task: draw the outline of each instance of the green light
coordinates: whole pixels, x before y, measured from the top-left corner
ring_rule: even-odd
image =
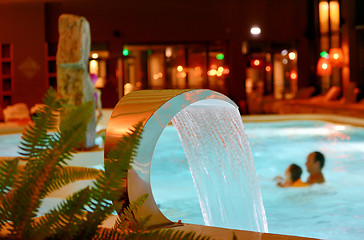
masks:
[[[148,55],[152,54],[152,50],[150,49],[148,49],[147,52]]]
[[[123,52],[122,52],[124,56],[128,56],[129,55],[129,51],[127,49],[123,49]]]
[[[219,60],[223,60],[224,58],[224,54],[220,53],[216,55],[216,59]]]
[[[329,56],[330,55],[326,52],[324,51],[320,53],[320,56],[324,58],[328,58]]]

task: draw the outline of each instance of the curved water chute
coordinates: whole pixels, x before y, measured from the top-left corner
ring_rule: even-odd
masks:
[[[137,214],[141,216],[151,216],[149,225],[163,225],[172,223],[159,209],[153,197],[150,181],[150,169],[154,149],[159,138],[163,130],[172,119],[177,128],[184,121],[183,116],[194,111],[203,115],[206,109],[224,109],[229,112],[236,112],[240,120],[241,124],[236,125],[240,132],[246,135],[242,125],[242,122],[236,106],[230,99],[219,93],[209,90],[144,90],[132,92],[121,99],[114,109],[107,128],[105,142],[105,157],[111,148],[115,147],[120,137],[130,129],[136,122],[143,121],[144,125],[138,152],[126,179],[127,187],[123,190],[127,195],[130,201],[134,200],[144,193],[149,194],[149,197]],[[245,179],[252,179],[249,184],[240,182],[236,184],[246,189],[244,191],[255,189],[256,193],[252,197],[245,194],[238,199],[233,200],[242,203],[242,207],[247,201],[254,205],[249,207],[253,209],[244,212],[240,218],[249,218],[247,222],[242,221],[242,225],[250,224],[250,226],[222,226],[218,222],[217,226],[259,231],[263,232],[267,231],[265,215],[259,188],[255,174],[254,165],[252,161],[249,146],[246,142],[240,144],[238,147],[232,146],[232,148],[243,149],[247,152],[245,158],[250,158],[252,168],[246,166],[247,164],[238,161],[237,166],[245,170],[239,175],[244,175]],[[201,207],[207,207],[202,203],[203,199],[214,198],[214,196],[199,196]],[[212,225],[216,225],[213,220],[207,221],[204,216],[205,223]],[[183,133],[179,131],[181,137],[191,135],[187,132]],[[188,143],[181,138],[185,150]],[[193,160],[187,155],[189,162],[201,160]],[[219,123],[214,124],[219,132]],[[223,200],[217,204],[222,204],[227,200]],[[197,190],[198,194],[205,191]],[[231,175],[237,175],[235,170]],[[236,178],[241,182],[241,176]],[[233,145],[238,142],[242,140],[234,141]],[[220,166],[225,165],[220,161]],[[234,162],[234,158],[228,162]],[[235,208],[240,208],[238,204]],[[208,120],[210,116],[206,116]],[[217,218],[221,218],[220,214]],[[192,172],[195,181],[194,173]]]

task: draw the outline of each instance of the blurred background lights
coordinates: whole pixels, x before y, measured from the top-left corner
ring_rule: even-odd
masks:
[[[260,60],[257,59],[253,61],[253,63],[255,66],[259,66],[260,64]]]
[[[290,76],[290,77],[292,80],[296,80],[297,78],[297,73],[295,71],[291,71]]]
[[[328,58],[329,56],[329,54],[325,51],[324,51],[320,53],[320,56],[324,58]]]
[[[283,51],[282,49],[282,53],[281,51],[282,56],[286,56],[288,54],[288,50],[284,49]]]
[[[251,34],[254,35],[259,35],[261,33],[261,29],[258,27],[252,27],[250,30]]]
[[[229,74],[230,70],[227,68],[225,68],[223,72],[225,74]]]
[[[99,55],[96,53],[92,53],[92,57],[93,59],[97,59]]]
[[[123,52],[122,52],[124,56],[128,56],[129,54],[129,53],[128,49],[123,49]]]
[[[287,64],[288,62],[288,60],[286,59],[281,60],[283,61],[283,64]]]
[[[98,64],[97,60],[91,60],[89,64],[89,72],[92,74],[97,74],[98,72]]]
[[[214,69],[210,69],[212,70],[208,71],[208,75],[211,76],[212,76],[216,75],[217,71]]]
[[[168,58],[172,56],[172,47],[166,47],[165,52],[165,56]]]
[[[216,55],[216,59],[219,60],[223,60],[224,58],[224,54],[220,53]]]
[[[295,60],[296,59],[296,55],[295,52],[290,52],[288,55],[289,59],[291,60]]]
[[[178,67],[177,65],[177,70],[178,72],[182,72],[183,70],[183,68],[180,64]]]
[[[271,71],[271,67],[270,66],[266,66],[265,69],[268,73],[269,72]]]
[[[153,75],[153,78],[156,80],[163,77],[163,75],[160,71],[159,73]]]

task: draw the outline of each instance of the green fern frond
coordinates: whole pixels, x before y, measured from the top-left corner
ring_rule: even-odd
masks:
[[[0,208],[0,232],[4,227],[5,225],[9,225],[9,223],[11,220],[11,211],[10,213],[11,204],[9,203],[13,203],[13,196],[12,191],[11,191],[2,196],[2,200]]]
[[[125,233],[128,232],[137,232],[141,231],[146,230],[145,226],[149,218],[143,219],[137,219],[134,214],[135,213],[137,212],[139,208],[143,205],[146,200],[148,196],[148,194],[143,194],[134,201],[130,203],[128,207],[124,208],[117,218],[115,223],[114,228],[119,230]]]
[[[52,192],[61,188],[69,183],[81,180],[89,180],[97,178],[97,177],[101,172],[101,170],[90,168],[84,167],[80,167],[67,166],[60,168],[60,170],[56,172],[50,183],[49,183],[47,188],[47,192]]]
[[[83,220],[86,212],[84,206],[86,206],[90,200],[90,189],[87,187],[75,193],[67,199],[54,209],[34,223],[32,232],[34,236],[29,236],[29,239],[45,239],[51,237],[55,239],[72,239],[77,232],[77,224]]]
[[[52,180],[59,170],[59,166],[66,163],[65,161],[71,158],[71,153],[74,152],[80,141],[82,136],[86,129],[89,117],[91,116],[92,108],[92,104],[85,104],[73,110],[64,122],[70,124],[67,126],[63,126],[61,131],[51,135],[47,135],[49,140],[46,148],[39,152],[40,154],[34,159],[29,161],[21,178],[15,193],[14,202],[12,210],[12,224],[15,237],[25,236],[32,224],[32,219],[35,215],[41,203],[41,200],[48,194],[48,185],[54,181]],[[75,117],[77,114],[77,119],[70,119]]]
[[[152,240],[211,240],[211,237],[199,235],[193,232],[185,232],[181,230],[166,229],[162,229],[153,231],[147,231],[132,233],[123,233],[116,229],[103,229],[92,239],[97,240],[103,240],[107,239],[114,240],[147,240],[145,239]]]
[[[39,153],[41,153],[43,149],[47,148],[48,140],[48,131],[52,130],[56,128],[57,120],[57,112],[59,112],[64,101],[60,98],[57,97],[57,94],[54,89],[50,88],[45,96],[44,101],[45,105],[37,111],[37,115],[34,119],[34,125],[29,125],[26,130],[22,137],[22,140],[20,144],[20,149],[22,150],[21,155],[32,158],[37,157]]]
[[[139,139],[142,129],[142,123],[138,123],[131,132],[125,135],[121,139],[117,145],[117,147],[109,152],[108,157],[105,162],[105,167],[106,171],[99,175],[94,184],[96,186],[91,189],[92,193],[92,200],[89,207],[91,210],[87,216],[87,221],[80,227],[82,230],[81,239],[87,239],[93,236],[97,233],[97,228],[106,217],[108,215],[116,209],[113,203],[118,200],[120,194],[119,191],[122,180],[121,178],[125,177],[131,160],[136,153],[137,148],[139,144]]]
[[[17,158],[13,158],[15,159],[6,159],[0,162],[0,203],[3,198],[5,193],[9,191],[13,184],[16,176],[19,159]]]
[[[124,233],[119,231],[116,229],[106,228],[102,228],[93,238],[93,240],[106,240],[104,239],[111,240],[116,240],[125,239],[125,235]]]

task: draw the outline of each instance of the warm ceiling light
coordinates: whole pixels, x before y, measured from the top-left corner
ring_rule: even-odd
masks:
[[[91,55],[93,59],[96,59],[100,56],[96,53],[92,53],[92,55]]]
[[[168,58],[172,56],[172,47],[166,47],[165,52],[165,56]]]
[[[260,34],[261,33],[261,29],[258,27],[252,27],[250,30],[251,34],[256,36]]]
[[[293,52],[290,52],[288,55],[289,59],[291,60],[295,60],[296,56],[297,55]]]
[[[177,68],[178,73],[179,72],[182,72],[183,70],[183,68],[180,64]]]

